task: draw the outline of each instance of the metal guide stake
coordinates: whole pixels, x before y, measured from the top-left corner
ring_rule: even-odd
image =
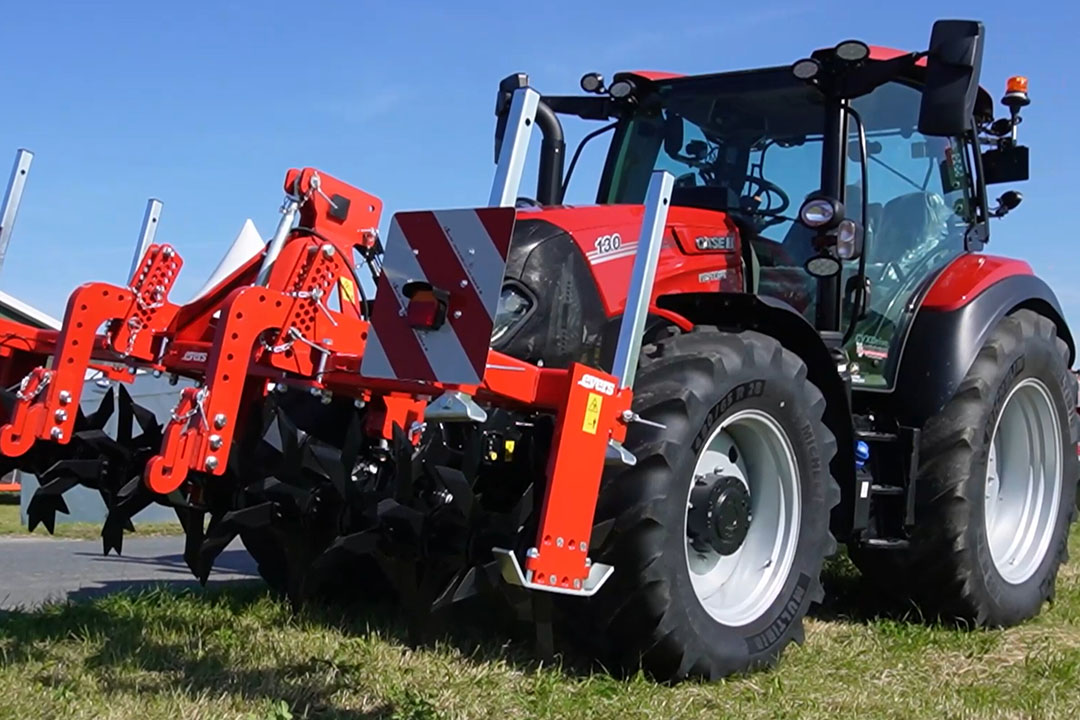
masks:
[[[25,149],[18,149],[9,182],[0,209],[0,268],[2,268],[5,258],[27,178],[33,157],[33,153]]]
[[[514,207],[518,194],[540,97],[539,92],[525,86],[514,91],[507,119],[507,133],[500,149],[498,162],[488,205],[492,207]]]
[[[161,201],[154,198],[149,198],[146,208],[128,277],[132,280],[145,255],[147,248],[153,243],[163,205]]]
[[[645,209],[629,286],[627,301],[620,327],[612,373],[620,382],[620,387],[632,388],[635,376],[655,278],[656,270],[670,203],[674,179],[672,174],[666,171],[659,170],[652,173],[645,200]]]

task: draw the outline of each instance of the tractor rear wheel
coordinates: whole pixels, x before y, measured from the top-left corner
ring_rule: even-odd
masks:
[[[1076,451],[1080,430],[1076,412],[1077,382],[1068,365],[1070,353],[1050,320],[1026,309],[1004,318],[992,332],[951,401],[923,426],[916,490],[916,523],[910,547],[907,551],[855,551],[851,557],[870,580],[890,591],[902,590],[929,615],[990,626],[1010,626],[1036,615],[1053,595],[1057,570],[1067,556],[1068,528],[1075,515],[1077,484],[1080,473]]]
[[[836,549],[828,527],[829,511],[839,501],[839,488],[828,471],[836,443],[822,419],[826,404],[821,392],[809,381],[804,363],[772,338],[753,332],[734,334],[703,328],[645,346],[635,387],[634,411],[664,428],[633,424],[625,445],[638,458],[635,467],[605,476],[597,506],[598,559],[615,566],[613,577],[590,602],[594,636],[615,664],[629,670],[641,667],[657,679],[713,678],[773,664],[790,641],[803,639],[802,619],[810,605],[823,599],[819,576],[824,558]]]

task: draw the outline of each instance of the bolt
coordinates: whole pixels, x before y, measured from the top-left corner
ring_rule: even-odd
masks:
[[[311,387],[309,390],[310,395],[314,397],[319,397],[321,393],[320,389],[316,387]]]
[[[334,250],[333,246],[329,245],[330,244],[326,244],[322,246],[321,250],[325,258],[329,258],[333,257],[335,251]]]
[[[413,252],[414,256],[418,256],[419,254],[419,250],[417,249],[413,249]]]
[[[218,460],[215,456],[211,455],[206,457],[205,461],[205,465],[206,469],[211,471],[215,470],[218,465]]]
[[[468,250],[468,254],[471,255],[475,255],[476,251],[475,252],[475,248],[469,248]]]
[[[621,412],[621,420],[625,423],[629,423],[634,421],[635,417],[635,413],[628,409]]]
[[[355,399],[354,402],[354,407],[357,409],[362,409],[366,406],[366,402],[361,399]]]
[[[225,413],[217,413],[214,418],[214,425],[216,429],[222,429],[225,427],[227,420]]]
[[[454,310],[453,316],[455,319],[459,319],[462,315],[462,313],[460,310],[456,310],[455,312]]]
[[[576,579],[573,581],[573,585],[575,589],[581,589],[582,585],[582,584],[580,579]]]
[[[398,313],[400,317],[404,317],[408,314],[405,308],[400,308]]]
[[[64,409],[59,409],[55,411],[54,418],[57,423],[64,423],[67,419],[67,413]]]
[[[321,342],[325,346],[332,346],[333,342],[332,338],[323,338]]]
[[[587,543],[583,541],[584,542],[581,542],[579,547],[582,552],[586,552],[587,550]]]
[[[535,547],[530,547],[526,552],[526,557],[535,559],[540,556],[539,550]]]
[[[71,399],[71,395],[69,391],[64,390],[59,393],[59,402],[63,405],[67,405]]]
[[[50,435],[51,439],[55,441],[59,441],[63,439],[63,431],[58,427],[54,427],[51,431]]]
[[[162,252],[162,255],[166,258],[170,258],[174,255],[174,251],[169,247],[165,247]]]
[[[322,394],[321,399],[321,404],[325,405],[329,405],[332,401],[333,397],[332,393],[327,391]]]
[[[209,445],[212,450],[218,450],[222,445],[222,439],[220,435],[214,434],[209,437]]]
[[[591,568],[593,563],[592,563],[591,559],[587,558],[586,559],[584,564],[586,568]]]
[[[460,287],[465,289],[468,285],[468,281],[464,279],[460,281]]]
[[[155,378],[159,378],[163,376],[161,375],[163,374],[161,370],[153,370],[151,375]]]
[[[557,582],[557,578],[555,574],[551,574],[549,578],[549,580],[550,584],[555,585]]]
[[[557,547],[563,547],[564,543],[564,539],[562,537],[558,537],[556,543]]]
[[[168,379],[169,385],[175,386],[178,382],[179,376],[175,374],[170,374]]]

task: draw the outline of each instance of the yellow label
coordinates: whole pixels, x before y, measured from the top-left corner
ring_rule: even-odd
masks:
[[[513,456],[516,445],[515,441],[510,439],[506,439],[504,444],[505,454],[505,461],[510,462],[513,458]]]
[[[603,399],[600,394],[590,392],[589,395],[582,428],[584,432],[595,435],[597,431],[602,405]]]
[[[354,284],[351,279],[343,276],[339,278],[339,285],[342,298],[344,301],[350,304],[355,304],[355,289]]]

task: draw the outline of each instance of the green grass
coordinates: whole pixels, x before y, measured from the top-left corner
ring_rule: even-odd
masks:
[[[13,498],[0,498],[0,536],[30,536],[25,527],[21,526],[17,495]],[[53,537],[68,539],[100,539],[101,526],[99,523],[62,523],[58,522]],[[180,522],[141,523],[135,522],[136,536],[178,535],[183,533]],[[40,525],[32,535],[40,537],[50,537],[46,529]]]
[[[246,583],[206,593],[157,590],[21,612],[0,613],[0,717],[127,718],[273,718],[334,717],[422,719],[439,718],[859,718],[1068,718],[1080,713],[1080,568],[1066,565],[1060,576],[1056,602],[1034,621],[1010,630],[969,631],[873,616],[857,602],[850,567],[835,562],[827,578],[836,598],[809,621],[806,644],[789,649],[777,670],[710,684],[688,683],[668,688],[639,677],[619,680],[575,665],[540,667],[531,658],[528,638],[507,638],[473,624],[427,648],[409,648],[398,614],[369,606],[347,613],[326,609],[295,614],[256,584]],[[1080,530],[1072,534],[1073,556],[1080,552]]]

